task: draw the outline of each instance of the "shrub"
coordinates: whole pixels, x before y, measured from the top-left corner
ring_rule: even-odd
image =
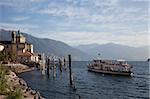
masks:
[[[9,72],[9,70],[4,66],[0,65],[0,94],[6,94],[8,90],[7,90],[9,87],[6,82],[7,82],[6,76]]]
[[[21,88],[17,88],[14,90],[10,90],[10,87],[7,83],[6,75],[9,74],[9,69],[6,67],[0,64],[0,94],[7,95],[8,96],[7,99],[23,99],[23,94]]]
[[[2,52],[0,52],[0,61],[4,61],[5,58],[5,54]]]
[[[16,88],[13,92],[10,92],[7,98],[8,99],[23,99],[23,94],[20,88]]]

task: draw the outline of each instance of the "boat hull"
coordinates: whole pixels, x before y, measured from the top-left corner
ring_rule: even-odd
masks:
[[[97,69],[88,68],[88,72],[89,71],[100,73],[106,74],[119,75],[127,76],[131,76],[131,72],[122,72],[110,71],[103,70]]]

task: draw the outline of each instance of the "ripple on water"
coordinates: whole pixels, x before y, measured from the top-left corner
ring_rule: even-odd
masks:
[[[62,79],[60,79],[59,75],[61,74],[57,73],[57,78],[53,79],[51,74],[49,79],[46,78],[48,77],[42,77],[40,73],[38,71],[34,71],[21,74],[20,76],[26,80],[29,86],[33,87],[35,89],[39,90],[41,94],[47,98],[47,99],[51,98],[52,99],[79,99],[79,95],[82,99],[129,99],[148,99],[149,93],[149,83],[148,81],[150,76],[148,71],[147,70],[148,66],[143,62],[131,62],[134,67],[134,73],[135,73],[133,77],[116,76],[100,74],[98,73],[88,72],[86,68],[86,63],[88,62],[73,62],[72,66],[74,66],[73,68],[73,72],[75,83],[77,90],[75,91],[72,90],[69,85],[68,75],[68,71],[63,71],[62,75]]]

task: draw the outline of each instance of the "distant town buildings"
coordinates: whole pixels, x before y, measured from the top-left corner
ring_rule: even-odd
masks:
[[[33,51],[33,45],[27,42],[26,41],[26,37],[24,35],[23,36],[19,30],[17,31],[19,32],[12,31],[11,40],[12,41],[0,41],[0,44],[4,46],[4,53],[5,53],[14,57],[17,62],[38,62],[38,55],[36,55]]]

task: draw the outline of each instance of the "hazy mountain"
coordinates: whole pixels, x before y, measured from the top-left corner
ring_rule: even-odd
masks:
[[[87,53],[93,57],[93,58],[96,57],[94,58],[98,57],[98,53],[102,54],[100,56],[100,57],[110,59],[119,59],[134,60],[144,60],[148,59],[149,55],[149,51],[148,46],[140,47],[133,47],[122,45],[111,43],[106,43],[108,44],[104,44],[98,45],[100,44],[96,44],[80,45],[75,47],[78,48],[78,49]]]
[[[25,35],[28,43],[32,43],[34,47],[34,51],[36,52],[50,54],[48,55],[52,54],[63,57],[69,55],[67,54],[71,54],[72,55],[72,59],[75,60],[88,60],[89,58],[89,56],[85,53],[81,51],[66,44],[62,42],[50,39],[45,39],[37,38],[28,34],[24,33],[23,32],[24,37]],[[0,31],[0,40],[6,40],[10,41],[11,39],[11,31],[7,31],[2,29]]]
[[[27,39],[27,42],[32,43],[34,46],[34,51],[37,52],[49,54],[53,54],[52,53],[58,56],[62,56],[61,57],[69,55],[67,54],[72,54],[73,60],[88,60],[93,58],[97,58],[99,53],[101,54],[100,57],[110,59],[118,59],[135,60],[146,60],[150,57],[149,52],[148,46],[138,47],[133,47],[122,45],[111,43],[104,44],[98,45],[100,44],[95,44],[81,45],[77,46],[74,48],[62,42],[50,39],[45,39],[37,38],[28,34],[24,33],[22,34],[25,35]],[[2,30],[1,28],[0,33],[0,40],[6,40],[10,41],[11,39],[11,31]]]

